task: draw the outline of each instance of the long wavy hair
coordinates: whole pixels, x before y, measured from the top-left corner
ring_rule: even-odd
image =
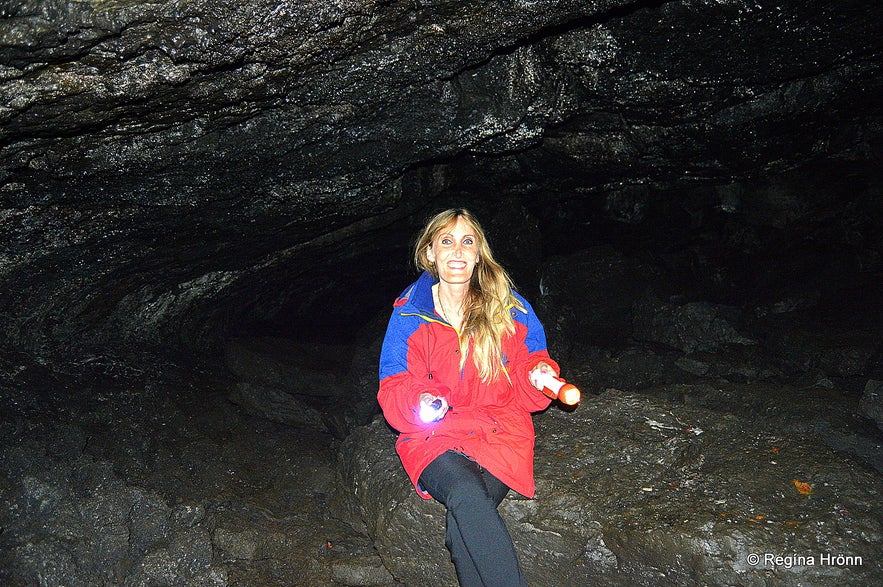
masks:
[[[502,359],[502,342],[504,334],[510,336],[515,333],[515,324],[509,310],[514,307],[524,312],[523,306],[512,293],[513,283],[506,271],[494,258],[484,232],[476,218],[466,209],[449,209],[434,215],[426,224],[415,245],[414,260],[418,268],[429,272],[438,279],[438,274],[434,263],[429,261],[428,252],[437,235],[455,224],[459,218],[465,220],[475,234],[478,254],[478,262],[472,275],[463,308],[464,320],[459,335],[461,370],[469,355],[469,344],[472,340],[472,358],[482,380],[486,382],[494,381],[502,373],[506,374]]]

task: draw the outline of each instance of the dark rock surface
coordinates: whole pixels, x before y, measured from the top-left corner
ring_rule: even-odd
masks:
[[[233,339],[225,345],[225,365],[238,380],[230,393],[230,399],[247,411],[277,422],[306,426],[344,437],[351,427],[369,422],[376,408],[377,351],[371,355],[370,366],[364,365],[364,351],[356,353],[352,344],[306,344],[294,340],[275,337]]]
[[[86,398],[81,386],[66,387],[67,401],[40,407],[41,415],[30,412],[28,391],[3,388],[0,437],[0,584],[11,587],[86,585],[222,587],[240,585],[279,587],[294,585],[371,585],[363,579],[386,577],[386,584],[393,584],[368,540],[335,518],[327,506],[335,480],[332,436],[304,427],[285,426],[245,414],[225,398],[227,382],[181,376],[175,381],[166,376],[165,384],[129,385],[122,388],[102,381],[101,392]]]
[[[771,315],[761,307],[740,309],[678,299],[662,304],[657,301],[672,283],[659,265],[628,279],[623,296],[605,303],[604,289],[638,266],[635,261],[602,249],[555,262],[542,276],[540,311],[548,313],[552,354],[562,359],[565,377],[592,392],[573,413],[553,407],[536,417],[538,496],[532,501],[513,495],[501,506],[531,585],[738,585],[873,584],[883,579],[883,568],[874,558],[883,541],[879,496],[883,488],[883,439],[867,410],[877,382],[865,379],[880,351],[879,322],[848,326],[848,336],[827,324],[849,322],[817,306],[809,315],[793,309]],[[379,416],[370,426],[354,431],[341,446],[334,507],[351,525],[370,535],[391,575],[408,585],[457,584],[444,541],[444,509],[415,495],[393,450],[395,435]],[[603,338],[577,339],[579,332],[613,332],[623,328],[607,347]],[[621,314],[663,317],[658,319],[625,321]],[[830,564],[839,556],[853,556],[848,564]],[[850,367],[829,357],[851,356]],[[795,353],[809,358],[798,368]],[[759,564],[751,564],[750,554],[762,556]],[[612,306],[633,309],[607,313]],[[803,482],[813,489],[802,494]]]

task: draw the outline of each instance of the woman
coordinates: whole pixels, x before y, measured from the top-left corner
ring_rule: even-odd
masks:
[[[423,275],[396,300],[381,352],[379,401],[388,422],[400,433],[395,447],[405,469],[420,496],[439,500],[446,508],[446,540],[461,586],[526,586],[512,541],[496,508],[511,488],[529,498],[535,493],[533,470],[534,429],[530,413],[546,408],[550,401],[534,382],[541,373],[558,372],[558,366],[547,354],[544,330],[527,301],[513,291],[511,281],[504,269],[495,261],[480,225],[467,210],[458,209],[441,212],[429,221],[415,245],[414,258]]]

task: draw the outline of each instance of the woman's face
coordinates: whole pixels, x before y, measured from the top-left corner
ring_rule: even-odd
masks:
[[[446,227],[435,236],[427,252],[427,259],[435,265],[439,277],[441,281],[452,284],[468,284],[478,261],[478,245],[476,233],[462,217],[458,217],[455,223]]]

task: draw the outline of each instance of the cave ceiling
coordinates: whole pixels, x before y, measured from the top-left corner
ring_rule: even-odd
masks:
[[[879,164],[882,25],[877,9],[865,2],[688,0],[678,2],[480,1],[278,1],[11,0],[0,6],[0,214],[3,338],[5,346],[44,356],[113,345],[206,348],[206,340],[286,314],[334,315],[344,323],[359,314],[339,289],[380,292],[363,299],[370,307],[403,284],[412,219],[448,202],[465,202],[491,212],[499,199],[534,208],[570,203],[581,214],[611,214],[610,195],[707,183],[721,185],[831,168],[860,175]]]

